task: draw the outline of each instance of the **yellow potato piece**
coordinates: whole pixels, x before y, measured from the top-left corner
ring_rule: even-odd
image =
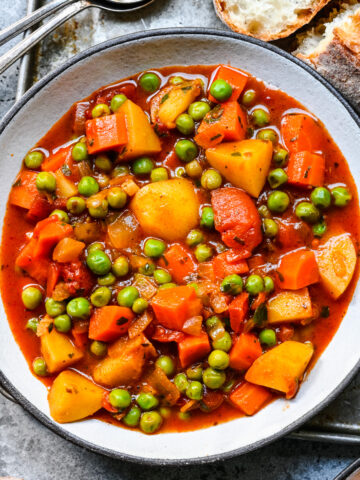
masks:
[[[75,346],[67,335],[57,332],[54,327],[51,332],[41,336],[41,351],[46,363],[48,372],[53,373],[64,369],[75,363],[84,357],[82,351]]]
[[[296,291],[282,291],[275,296],[269,299],[267,304],[268,318],[268,322],[269,324],[298,321],[311,318],[313,314],[311,299],[307,288]]]
[[[316,253],[316,257],[319,269],[322,284],[331,296],[335,299],[339,298],[342,293],[346,290],[353,276],[357,260],[355,248],[349,233],[346,233],[330,238],[324,245],[320,246]]]
[[[102,407],[102,399],[104,390],[83,376],[73,371],[67,370],[60,373],[54,381],[50,390],[48,398],[51,416],[56,421],[60,423],[65,423],[77,421],[93,414]]]
[[[249,382],[276,390],[285,393],[287,398],[291,398],[296,394],[300,382],[314,352],[313,344],[309,343],[304,343],[293,341],[287,341],[275,347],[256,359],[245,375],[245,379]]]
[[[134,197],[130,206],[146,235],[158,237],[168,241],[172,241],[184,238],[187,233],[198,224],[199,216],[199,201],[192,183],[184,179],[179,178],[169,180],[161,181],[149,184],[141,188]]]
[[[150,124],[148,118],[145,113],[140,107],[130,100],[126,100],[120,108],[118,112],[123,112],[125,116],[128,136],[128,142],[124,149],[119,154],[119,159],[129,159],[144,155],[152,155],[161,152],[161,144],[159,139]]]
[[[141,231],[140,226],[137,220],[134,215],[130,211],[126,210],[118,216],[115,221],[108,226],[108,235],[113,246],[118,249],[123,249],[131,247],[135,244],[139,244],[141,237]]]
[[[223,176],[235,186],[243,189],[253,197],[258,197],[265,183],[271,162],[273,149],[272,142],[254,139],[250,139],[237,142],[222,143],[215,147],[206,150],[206,157],[211,166],[218,170]]]
[[[56,181],[56,194],[58,197],[69,198],[78,194],[78,190],[76,186],[72,181],[65,177],[61,170],[57,170],[55,173]]]

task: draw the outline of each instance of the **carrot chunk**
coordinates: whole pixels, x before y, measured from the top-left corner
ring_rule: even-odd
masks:
[[[243,274],[248,272],[249,268],[246,260],[242,258],[244,256],[240,253],[238,253],[234,250],[230,250],[217,255],[212,261],[214,274],[217,279],[222,279],[228,275],[237,274]]]
[[[231,394],[229,398],[231,402],[235,407],[240,409],[244,413],[249,416],[253,415],[259,411],[264,404],[270,400],[272,396],[269,390],[263,387],[249,383],[245,381],[245,382],[240,384]]]
[[[45,284],[47,280],[50,263],[49,259],[45,258],[34,258],[34,251],[37,245],[37,239],[31,239],[29,243],[24,247],[18,256],[16,260],[16,265],[23,270],[29,275],[42,285],[46,285]]]
[[[262,350],[259,339],[255,335],[248,333],[241,333],[236,339],[230,352],[230,364],[231,368],[238,370],[247,370],[253,363],[256,359],[262,355]]]
[[[34,258],[44,257],[49,254],[50,250],[62,239],[71,235],[73,231],[72,226],[62,222],[56,219],[56,217],[51,217],[50,219],[46,219],[38,223],[34,230],[34,235],[37,240],[34,251]],[[55,218],[55,221],[46,221]],[[40,227],[38,225],[42,223],[44,224]]]
[[[37,173],[32,171],[23,170],[19,175],[13,185],[10,195],[10,203],[19,207],[29,210],[33,204],[34,198],[38,195],[38,191],[36,187],[36,181]]]
[[[123,113],[116,113],[118,114],[108,115],[86,121],[86,132],[88,151],[91,154],[102,152],[106,150],[114,149],[126,145],[128,140],[125,116]]]
[[[47,297],[51,297],[54,289],[59,279],[60,275],[60,270],[59,265],[53,262],[51,262],[49,266],[48,276],[47,278],[46,293]]]
[[[164,253],[163,257],[159,260],[159,265],[168,270],[171,274],[173,278],[176,283],[183,283],[189,275],[194,274],[198,266],[194,260],[193,256],[189,250],[180,244],[174,244]]]
[[[317,122],[311,117],[305,114],[288,114],[283,117],[281,124],[281,134],[286,148],[292,153],[302,151],[314,152],[322,149],[323,143],[323,131]]]
[[[239,295],[230,303],[229,308],[230,323],[232,330],[236,333],[240,333],[242,330],[244,321],[249,309],[249,293],[244,292]]]
[[[213,78],[213,81],[220,79],[227,81],[231,86],[233,90],[232,94],[229,100],[232,101],[237,101],[239,97],[244,89],[248,79],[248,77],[245,73],[238,69],[228,66],[224,65],[220,65],[217,70]],[[215,103],[219,102],[210,94],[208,96],[209,100]]]
[[[181,366],[184,368],[190,365],[195,362],[200,360],[209,353],[211,349],[209,339],[207,333],[204,332],[201,336],[186,336],[185,339],[178,343],[178,352]]]
[[[325,160],[323,156],[311,153],[307,151],[302,151],[291,154],[288,165],[287,173],[288,175],[288,180],[291,184],[302,187],[317,186],[322,186],[324,181],[325,167]]]
[[[320,280],[319,270],[314,252],[306,249],[299,249],[282,256],[277,271],[277,283],[280,288],[284,289],[297,290],[317,282]]]
[[[173,288],[160,290],[152,300],[152,307],[159,323],[168,329],[181,331],[186,320],[195,316],[200,315],[202,308],[201,301],[197,298],[196,293],[194,288],[187,286],[178,286]]]
[[[40,168],[44,171],[50,171],[54,172],[59,169],[65,164],[67,160],[71,155],[72,146],[73,145],[61,148],[44,160]]]
[[[89,333],[89,338],[101,341],[112,341],[126,333],[134,316],[133,312],[127,307],[116,306],[112,305],[113,306],[106,306],[96,309],[90,320]]]
[[[50,214],[53,209],[53,206],[46,197],[42,197],[41,195],[36,195],[32,202],[30,207],[26,215],[26,219],[35,222],[37,222],[45,218]]]

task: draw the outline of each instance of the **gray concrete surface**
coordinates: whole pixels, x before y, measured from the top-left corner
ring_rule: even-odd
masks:
[[[206,466],[154,468],[134,465],[93,454],[64,440],[48,430],[19,407],[0,396],[0,476],[13,476],[28,480],[162,480],[179,480],[185,477],[197,480],[225,480],[230,479],[263,480],[331,480],[344,468],[360,455],[359,447],[305,442],[283,439],[270,446],[244,456]],[[114,15],[101,13],[95,10],[82,14],[44,42],[38,53],[36,77],[40,77],[70,56],[82,49],[112,36],[142,29],[171,26],[210,26],[218,28],[225,28],[213,13],[211,0],[158,0],[157,4],[132,16],[128,15],[121,19]],[[324,418],[338,419],[343,421],[359,413],[359,398],[360,376],[324,414]],[[15,99],[17,68],[16,64],[0,78],[0,118],[10,108]],[[26,0],[0,0],[0,29],[25,14]],[[8,49],[8,45],[0,48],[0,54]]]

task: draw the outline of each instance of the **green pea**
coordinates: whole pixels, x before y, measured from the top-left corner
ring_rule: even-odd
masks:
[[[39,357],[35,359],[34,358],[33,365],[32,363],[34,373],[39,376],[46,376],[47,374],[47,367],[44,358],[40,357]]]
[[[142,157],[135,160],[132,165],[132,170],[135,175],[145,175],[150,174],[154,167],[154,163],[150,158],[146,157]]]
[[[69,316],[65,314],[61,314],[63,315],[58,315],[54,320],[54,325],[57,331],[64,333],[66,333],[70,331],[72,326],[71,320]]]
[[[210,316],[206,321],[206,325],[207,329],[217,328],[218,327],[222,325],[222,323],[218,316]]]
[[[258,140],[259,139],[265,141],[270,141],[274,144],[276,143],[278,139],[277,134],[274,130],[270,129],[263,129],[258,132],[256,136]]]
[[[107,216],[108,210],[108,203],[106,199],[101,199],[90,197],[87,202],[88,211],[91,217],[96,218],[104,218]]]
[[[141,415],[141,411],[137,406],[133,406],[127,413],[123,418],[122,421],[129,427],[136,427],[139,423]]]
[[[53,300],[52,298],[48,298],[45,302],[45,309],[47,314],[52,317],[56,317],[63,314],[66,310],[66,306],[65,302],[61,302]]]
[[[326,224],[323,220],[322,222],[315,224],[312,228],[314,236],[319,237],[323,236],[325,233],[327,229],[327,225]]]
[[[333,199],[334,205],[338,207],[344,207],[348,205],[352,198],[352,196],[348,189],[344,187],[336,187],[330,191]]]
[[[35,333],[37,332],[37,327],[39,323],[39,319],[35,317],[33,317],[29,319],[26,324],[26,329],[31,330]]]
[[[264,282],[261,276],[253,274],[248,277],[246,281],[245,287],[247,292],[252,295],[256,295],[261,292],[264,291]]]
[[[175,370],[175,364],[173,360],[170,356],[166,355],[159,356],[155,363],[157,367],[158,367],[165,372],[164,373],[168,376],[172,376],[174,374]]]
[[[107,344],[103,342],[95,340],[91,343],[90,347],[90,351],[94,356],[99,357],[104,357],[107,353]]]
[[[115,178],[122,176],[128,175],[130,172],[130,170],[128,166],[126,165],[117,165],[113,170],[111,174],[112,177]]]
[[[150,177],[151,181],[154,182],[163,181],[168,179],[168,173],[165,167],[159,167],[158,168],[154,168],[151,172]]]
[[[144,248],[144,254],[149,257],[160,257],[164,252],[166,247],[165,243],[161,240],[150,238],[145,241]]]
[[[169,79],[169,83],[172,85],[178,85],[184,82],[184,79],[182,77],[178,76],[174,76]]]
[[[216,100],[220,102],[224,102],[226,101],[231,97],[233,90],[230,84],[224,80],[222,79],[216,79],[211,85],[210,89],[210,93]]]
[[[139,267],[138,270],[139,273],[144,275],[151,276],[152,276],[156,268],[153,262],[149,261]]]
[[[275,288],[273,279],[269,276],[264,276],[266,277],[263,277],[264,284],[264,288],[265,292],[272,292],[274,289]]]
[[[32,151],[27,154],[24,160],[26,167],[30,169],[36,169],[40,167],[43,161],[44,157],[43,153],[39,151]]]
[[[199,365],[193,365],[186,370],[186,374],[189,379],[192,380],[202,381],[203,368]]]
[[[178,412],[178,418],[183,421],[189,421],[191,418],[191,413],[189,412]]]
[[[232,390],[235,384],[235,380],[233,379],[231,379],[225,383],[222,388],[222,391],[225,393],[230,393]]]
[[[118,111],[119,109],[127,99],[127,97],[123,94],[116,94],[118,95],[114,95],[111,100],[110,107],[111,109],[114,113]]]
[[[112,208],[119,209],[124,207],[126,203],[128,198],[126,193],[119,187],[115,187],[111,188],[107,196],[107,200],[110,207]]]
[[[256,97],[256,93],[254,90],[250,89],[244,92],[242,98],[242,104],[246,106],[248,106],[254,103]]]
[[[92,118],[97,118],[105,115],[109,115],[111,113],[109,108],[107,104],[102,103],[98,103],[92,110]]]
[[[187,175],[192,178],[197,178],[201,176],[203,172],[203,170],[200,164],[197,160],[193,160],[185,165],[185,170]]]
[[[207,103],[202,101],[198,101],[191,104],[190,105],[188,110],[188,114],[196,121],[201,121],[210,110],[210,105]]]
[[[274,330],[270,329],[265,329],[261,331],[259,335],[259,339],[261,343],[269,346],[273,346],[276,345],[276,334]]]
[[[270,123],[270,117],[268,113],[264,109],[258,108],[252,112],[252,119],[254,124],[260,127],[263,127]]]
[[[188,379],[184,373],[178,373],[174,378],[174,383],[177,388],[181,393],[185,393],[189,385]]]
[[[82,319],[85,320],[89,318],[91,313],[91,307],[90,303],[86,298],[82,297],[78,297],[71,300],[70,301],[67,305],[66,310],[67,314],[72,318]]]
[[[172,278],[170,274],[166,271],[161,269],[158,269],[154,271],[154,278],[157,284],[161,285],[164,284],[171,282]]]
[[[33,310],[37,308],[41,303],[43,298],[42,299],[42,294],[41,292],[38,288],[34,287],[26,287],[22,292],[21,296],[23,304],[24,304],[25,308],[29,310]]]
[[[140,421],[140,429],[145,433],[150,434],[154,433],[158,430],[159,430],[162,424],[162,418],[160,414],[156,411],[152,411],[150,412],[146,412],[142,414]]]
[[[280,186],[284,184],[288,181],[288,177],[286,173],[283,169],[279,168],[272,170],[269,174],[267,178],[269,184],[272,189],[278,188]]]
[[[89,197],[99,192],[99,186],[96,180],[92,177],[88,176],[83,176],[85,177],[82,177],[78,185],[78,190],[80,194]]]
[[[226,330],[223,335],[212,342],[213,349],[220,350],[227,352],[231,349],[232,343],[231,336]]]
[[[78,142],[73,146],[72,151],[72,157],[74,161],[78,162],[86,160],[88,157],[87,145],[83,142]]]
[[[109,257],[106,253],[101,250],[97,250],[89,252],[86,261],[87,265],[92,272],[96,275],[105,275],[110,272],[111,268],[111,262]]]
[[[208,260],[212,257],[213,252],[211,246],[204,244],[200,244],[196,247],[195,252],[195,256],[198,262],[204,262]]]
[[[150,72],[142,74],[142,75],[139,80],[139,83],[141,87],[145,92],[149,93],[153,93],[157,90],[159,89],[160,85],[161,82],[159,77],[155,74]]]
[[[271,212],[282,213],[288,208],[290,201],[289,197],[285,192],[279,191],[273,191],[268,198],[267,205],[269,209]]]
[[[113,167],[113,165],[111,161],[108,156],[104,155],[99,155],[95,158],[94,162],[95,166],[100,170],[107,173],[111,171]]]
[[[117,389],[112,390],[109,395],[109,401],[112,406],[120,410],[126,408],[130,405],[131,401],[131,396],[129,392],[127,390],[119,388],[115,388]]]
[[[286,165],[288,157],[288,151],[282,148],[276,148],[278,149],[274,150],[273,159],[274,164],[278,167],[283,167]]]
[[[296,206],[295,211],[295,213],[298,218],[312,224],[317,223],[320,217],[320,213],[319,211],[312,203],[308,202],[301,202]]]
[[[202,209],[200,225],[207,228],[211,229],[214,228],[214,212],[212,208],[213,207],[205,207]]]
[[[148,303],[146,299],[142,298],[139,298],[135,300],[132,306],[132,309],[134,313],[139,314],[143,313],[148,307],[149,304]]]
[[[198,149],[194,142],[190,140],[184,139],[178,141],[175,145],[175,152],[179,159],[187,163],[195,159],[198,154]]]
[[[104,248],[104,245],[102,243],[98,242],[95,242],[93,243],[87,247],[87,253],[88,255],[93,252],[95,251],[102,250],[103,252]]]
[[[83,198],[74,196],[76,197],[71,197],[67,200],[66,207],[69,212],[74,215],[78,215],[82,213],[85,210],[86,206],[85,200]]]
[[[68,214],[64,211],[59,209],[55,209],[48,217],[55,216],[62,222],[65,223],[70,223],[70,220]]]
[[[213,369],[214,368],[208,367],[203,373],[203,381],[206,386],[211,389],[216,389],[220,388],[224,384],[226,379],[226,375],[225,372]]]
[[[112,294],[111,290],[108,287],[104,286],[96,289],[91,295],[90,299],[92,304],[96,307],[102,307],[106,305],[110,302]]]
[[[271,217],[271,213],[267,206],[265,205],[261,205],[258,209],[258,211],[261,217],[264,218],[269,218]]]
[[[209,366],[217,370],[224,370],[229,366],[230,360],[229,355],[225,352],[222,350],[213,350],[210,354],[208,358],[208,360]]]
[[[264,235],[269,238],[274,238],[278,233],[278,226],[276,222],[274,220],[265,218],[262,223],[262,224]]]
[[[139,298],[139,292],[136,287],[131,286],[127,286],[121,290],[120,291],[117,296],[117,301],[120,306],[123,306],[131,308],[133,305],[136,299]]]
[[[198,381],[191,381],[186,391],[186,393],[187,397],[193,400],[200,400],[203,396],[203,388],[202,384]]]
[[[151,410],[155,408],[159,405],[159,401],[158,400],[152,393],[146,392],[142,392],[137,396],[136,401],[141,409],[147,411]]]
[[[195,229],[190,231],[186,238],[186,243],[191,247],[195,246],[199,244],[204,241],[204,237],[201,231]]]
[[[208,169],[202,174],[201,179],[201,184],[203,188],[210,190],[216,189],[220,187],[222,183],[222,178],[220,174],[217,170],[212,169]]]
[[[232,274],[225,277],[221,284],[220,288],[223,293],[226,293],[232,295],[237,295],[242,292],[243,285],[243,281],[241,277],[240,276],[236,274]]]
[[[56,188],[56,180],[53,174],[49,172],[39,172],[36,178],[36,186],[39,191],[46,191],[50,193],[55,192]]]
[[[189,115],[184,113],[184,114],[179,115],[176,120],[176,127],[178,131],[184,135],[189,135],[193,133],[195,128],[195,124],[193,118]]]
[[[115,261],[112,266],[112,270],[113,274],[117,277],[121,277],[126,276],[129,272],[129,263],[127,257],[123,256],[119,256]]]
[[[331,195],[328,189],[323,187],[316,187],[312,192],[310,197],[312,202],[315,206],[316,207],[320,209],[324,209],[328,208],[331,204]]]
[[[171,283],[166,283],[162,284],[159,286],[159,290],[162,289],[166,289],[173,288],[177,286],[175,283],[169,282]]]
[[[108,274],[98,278],[97,281],[99,285],[104,286],[109,286],[113,285],[116,281],[116,277],[110,272]]]

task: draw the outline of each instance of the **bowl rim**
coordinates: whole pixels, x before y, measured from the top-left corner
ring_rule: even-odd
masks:
[[[170,27],[126,34],[105,41],[86,49],[70,58],[36,83],[25,93],[21,99],[14,104],[0,122],[0,135],[15,116],[32,97],[55,78],[69,68],[86,58],[107,49],[133,41],[158,37],[175,36],[206,36],[223,37],[252,44],[279,55],[303,69],[329,90],[348,112],[359,128],[360,126],[360,117],[342,94],[317,72],[303,61],[274,45],[255,38],[225,30],[199,27]],[[294,421],[281,431],[276,433],[265,439],[259,440],[247,446],[214,455],[184,459],[166,459],[148,458],[126,454],[94,444],[66,431],[57,423],[44,414],[28,400],[20,392],[11,382],[0,369],[0,385],[29,413],[49,429],[63,438],[78,446],[85,448],[89,451],[120,460],[153,466],[165,466],[194,465],[210,463],[230,458],[244,454],[265,446],[281,438],[295,430],[334,400],[349,383],[360,369],[360,359],[349,373],[331,393],[313,409]]]

